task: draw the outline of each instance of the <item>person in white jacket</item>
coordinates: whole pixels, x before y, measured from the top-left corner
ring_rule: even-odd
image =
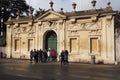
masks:
[[[49,49],[47,52],[48,57],[48,61],[50,61],[50,54],[51,56]]]

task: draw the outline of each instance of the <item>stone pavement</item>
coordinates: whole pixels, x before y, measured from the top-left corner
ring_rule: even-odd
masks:
[[[93,65],[89,64],[73,63],[69,63],[69,65],[60,65],[60,63],[58,62],[40,63],[36,64],[32,63],[32,64],[28,61],[30,60],[25,60],[9,59],[0,59],[0,80],[120,80],[120,65],[105,65],[97,64]]]

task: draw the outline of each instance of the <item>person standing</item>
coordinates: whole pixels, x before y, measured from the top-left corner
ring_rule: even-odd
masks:
[[[31,50],[30,53],[30,61],[32,64],[34,54],[33,50]]]
[[[38,52],[38,54],[39,62],[43,62],[42,55],[43,57],[43,51],[40,49]]]
[[[48,57],[48,61],[50,61],[50,56],[51,54],[49,50],[47,52]]]
[[[34,49],[34,62],[37,63],[38,63],[38,51],[37,53],[36,49]]]
[[[43,52],[43,62],[46,63],[48,55],[47,56],[47,51],[45,49]]]
[[[65,50],[64,55],[64,59],[65,63],[68,63],[68,50]]]
[[[65,65],[64,57],[64,51],[63,49],[60,56],[61,58],[61,66],[63,62]]]
[[[54,61],[56,58],[56,51],[54,50],[52,50],[52,60]]]

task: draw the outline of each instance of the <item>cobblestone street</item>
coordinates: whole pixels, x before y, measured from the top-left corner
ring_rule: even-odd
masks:
[[[24,60],[8,59],[0,59],[0,80],[120,80],[120,65],[106,65],[98,64],[93,65],[89,64],[75,63],[69,63],[69,65],[60,65],[60,63],[59,62],[41,63],[36,64],[32,63],[32,64],[28,61],[30,60]]]

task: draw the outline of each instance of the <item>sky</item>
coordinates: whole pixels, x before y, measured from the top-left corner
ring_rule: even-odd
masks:
[[[76,11],[87,10],[92,9],[92,6],[91,1],[93,0],[52,0],[54,2],[53,9],[56,11],[60,11],[60,8],[64,8],[62,9],[66,12],[71,12],[72,10],[72,3],[75,2],[77,4],[76,9]],[[113,10],[118,11],[120,11],[120,0],[95,0],[97,1],[96,5],[96,9],[105,8],[107,7],[107,3],[110,2],[111,2],[111,8],[112,6]],[[38,10],[40,8],[47,10],[51,8],[50,7],[49,3],[51,0],[26,0],[27,4],[28,4],[34,8],[36,10]]]

